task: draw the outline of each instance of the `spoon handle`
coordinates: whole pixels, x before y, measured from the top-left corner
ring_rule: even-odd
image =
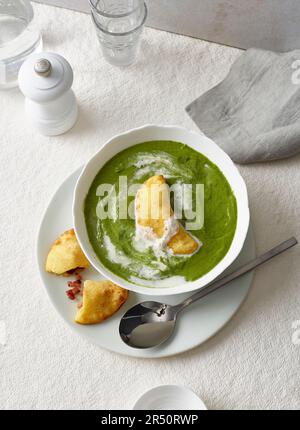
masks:
[[[203,288],[199,291],[178,305],[177,311],[179,312],[186,307],[198,300],[204,297],[227,284],[232,281],[246,273],[261,265],[274,257],[279,254],[294,246],[298,243],[295,237],[293,237],[288,240],[278,245],[255,259],[246,264],[230,274],[214,282]]]

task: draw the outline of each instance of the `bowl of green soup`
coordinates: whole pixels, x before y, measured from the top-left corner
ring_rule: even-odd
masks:
[[[90,160],[84,168],[75,187],[73,205],[74,226],[77,238],[85,254],[94,268],[104,276],[119,285],[130,290],[151,295],[171,295],[197,290],[214,280],[237,258],[243,246],[249,226],[249,214],[247,190],[243,179],[229,156],[207,137],[176,126],[147,125],[118,135],[109,140]],[[150,193],[154,188],[153,183],[163,183],[163,192]],[[146,202],[147,211],[151,207],[145,216],[141,216],[141,202]],[[167,206],[169,210],[168,215],[161,216]]]

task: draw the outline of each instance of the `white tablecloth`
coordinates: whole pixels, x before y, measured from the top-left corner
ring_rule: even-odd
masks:
[[[250,295],[236,316],[218,335],[197,349],[169,359],[135,359],[117,355],[91,345],[71,331],[54,310],[41,284],[36,264],[35,245],[37,230],[43,213],[52,194],[69,173],[84,163],[113,134],[146,123],[178,124],[196,130],[183,108],[195,98],[225,77],[231,64],[241,54],[240,50],[146,28],[139,62],[130,68],[120,69],[109,66],[102,58],[89,16],[48,6],[33,5],[44,37],[45,49],[63,54],[74,67],[74,87],[80,106],[80,117],[75,127],[63,136],[50,138],[39,136],[25,120],[22,95],[16,91],[0,92],[1,168],[0,199],[1,235],[0,328],[6,326],[7,336],[6,345],[0,345],[0,408],[131,408],[136,398],[148,388],[160,384],[184,384],[195,390],[210,408],[219,409],[262,408],[300,408],[299,377],[300,346],[292,342],[293,322],[300,319],[300,247],[294,249],[257,271]],[[300,156],[286,161],[240,167],[248,187],[252,218],[257,244],[257,251],[261,252],[292,235],[300,236]]]

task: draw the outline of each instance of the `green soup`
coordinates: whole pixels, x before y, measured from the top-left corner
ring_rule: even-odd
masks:
[[[233,240],[237,222],[237,208],[235,196],[229,184],[219,168],[204,156],[182,143],[170,141],[153,141],[135,145],[119,153],[104,165],[95,178],[85,199],[84,212],[87,229],[90,242],[101,263],[112,272],[125,279],[138,284],[143,284],[151,286],[151,281],[161,280],[175,276],[183,277],[187,281],[196,280],[214,268],[226,254]],[[118,200],[114,198],[112,206],[114,214],[104,219],[99,218],[97,208],[101,205],[104,211],[106,209],[107,195],[99,196],[99,187],[103,184],[112,184],[115,188],[115,196],[119,198],[119,176],[127,177],[127,185],[142,184],[150,177],[161,173],[166,179],[169,186],[191,184],[192,188],[192,203],[194,211],[197,205],[195,188],[197,184],[203,184],[204,221],[202,227],[189,232],[202,244],[197,252],[189,256],[177,256],[170,254],[163,256],[156,256],[152,249],[140,251],[134,246],[135,228],[135,220],[129,217],[122,219],[118,215]],[[132,205],[135,198],[134,194],[127,197],[127,206]],[[183,217],[180,221],[184,227],[187,220]]]

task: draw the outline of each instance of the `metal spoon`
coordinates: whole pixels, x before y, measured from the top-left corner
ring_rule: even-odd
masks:
[[[120,322],[119,329],[119,333],[123,341],[131,347],[144,349],[154,347],[159,345],[166,341],[171,335],[175,327],[177,316],[181,311],[191,304],[220,288],[279,254],[292,247],[299,242],[293,237],[288,240],[278,245],[267,252],[228,275],[210,284],[182,302],[174,306],[153,301],[148,301],[135,305],[125,313]]]

